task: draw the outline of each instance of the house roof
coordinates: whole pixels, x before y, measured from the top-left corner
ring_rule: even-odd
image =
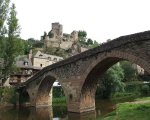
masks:
[[[32,68],[32,64],[31,60],[28,59],[26,55],[19,55],[18,57],[17,55],[16,62],[16,66],[20,68]]]
[[[35,52],[37,53],[34,53],[32,57],[34,58],[38,58],[45,59],[54,60],[56,58],[57,59],[61,59],[62,60],[64,58],[57,56],[53,55],[45,54],[39,51]]]
[[[46,59],[47,58],[44,53],[43,53],[38,50],[38,51],[33,54],[32,56],[33,58],[37,58]]]

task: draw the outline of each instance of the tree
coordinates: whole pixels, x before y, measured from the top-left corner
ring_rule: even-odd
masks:
[[[124,83],[122,81],[124,77],[123,69],[119,66],[121,65],[116,64],[114,65],[106,71],[106,73],[100,78],[99,83],[99,84],[96,94],[101,96],[103,98],[107,98],[112,94],[113,94],[118,91],[124,91],[124,87],[125,87]]]
[[[50,32],[48,34],[49,38],[53,38],[54,37],[54,33]]]
[[[136,68],[135,70],[132,66],[132,63],[128,61],[124,61],[120,62],[120,64],[121,66],[124,71],[124,76],[125,74],[124,81],[130,81],[137,80],[137,75]]]
[[[84,31],[79,30],[78,33],[79,43],[84,45],[88,44],[86,42],[86,37],[87,35],[86,31],[82,30]]]
[[[93,45],[93,40],[89,38],[87,41],[87,45]]]
[[[45,53],[53,55],[55,55],[56,50],[57,49],[51,46],[50,46],[45,49]]]
[[[47,35],[47,32],[45,30],[44,33],[43,38],[44,40]]]
[[[15,63],[15,59],[19,54],[23,54],[24,50],[24,45],[23,41],[19,38],[20,28],[20,26],[18,24],[18,19],[16,18],[17,12],[15,11],[15,7],[16,8],[14,4],[12,4],[12,7],[11,5],[9,16],[7,20],[8,29],[7,32],[7,37],[5,37],[4,48],[4,53],[3,57],[4,61],[3,70],[4,79],[3,84],[7,78],[14,69],[16,69]]]
[[[36,48],[42,48],[44,44],[44,43],[40,41],[36,41],[35,44],[34,42],[32,46]]]
[[[78,32],[78,37],[84,37],[84,39],[87,35],[86,31],[82,30],[84,31],[80,30]]]
[[[95,39],[93,44],[88,46],[89,48],[93,48],[99,46],[100,45]]]
[[[2,58],[4,53],[4,41],[5,35],[7,31],[6,30],[6,26],[4,24],[7,18],[7,12],[8,14],[10,0],[0,0],[0,58]]]

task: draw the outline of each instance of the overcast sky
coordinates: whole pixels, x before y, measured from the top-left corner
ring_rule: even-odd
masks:
[[[51,23],[58,22],[63,25],[63,33],[70,33],[74,30],[85,30],[87,33],[87,37],[97,41],[101,43],[109,39],[113,39],[117,37],[130,34],[150,30],[150,0],[12,0],[13,3],[15,3],[18,15],[19,23],[22,29],[21,32],[21,38],[26,39],[31,38],[40,39],[40,36],[43,35],[44,31],[49,32],[51,29]]]

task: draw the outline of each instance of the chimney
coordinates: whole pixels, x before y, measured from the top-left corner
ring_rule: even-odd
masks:
[[[29,51],[28,55],[27,56],[30,61],[32,57],[32,47]]]

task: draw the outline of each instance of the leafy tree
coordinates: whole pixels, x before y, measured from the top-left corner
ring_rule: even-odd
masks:
[[[55,55],[65,58],[66,54],[65,50],[60,48],[58,48],[54,53]]]
[[[120,64],[122,68],[124,71],[124,76],[125,74],[124,81],[132,81],[137,80],[137,75],[136,68],[135,70],[132,66],[132,63],[128,61],[123,61],[121,62],[120,63]]]
[[[43,38],[44,40],[47,35],[47,32],[45,30],[44,33]]]
[[[56,50],[57,49],[51,46],[50,46],[45,49],[45,53],[53,55],[55,55]]]
[[[82,30],[84,31],[80,30],[78,32],[78,37],[84,37],[84,39],[87,35],[86,31]]]
[[[36,41],[35,44],[34,42],[32,46],[36,48],[42,48],[44,44],[44,43],[40,41]]]
[[[82,37],[79,38],[79,43],[85,45],[87,45],[86,40],[86,38]]]
[[[93,44],[88,46],[89,48],[93,48],[99,46],[100,45],[95,39]]]
[[[93,45],[93,40],[89,38],[87,41],[87,45]]]
[[[8,14],[10,0],[0,0],[0,58],[2,58],[4,53],[4,41],[5,35],[7,31],[6,30],[6,26],[4,24],[7,18],[7,12]]]
[[[106,71],[106,73],[100,78],[99,83],[99,84],[96,94],[103,98],[107,98],[112,94],[113,94],[118,91],[124,91],[124,87],[125,87],[124,83],[122,81],[124,77],[123,69],[119,66],[121,65],[116,64],[114,65]]]
[[[14,4],[13,3],[10,9],[9,18],[7,20],[8,29],[7,32],[7,37],[3,38],[5,39],[4,42],[4,56],[3,54],[4,63],[3,67],[4,67],[3,71],[4,79],[3,84],[9,75],[10,73],[10,72],[14,70],[15,68],[16,70],[15,64],[15,60],[16,56],[20,55],[18,54],[23,54],[24,50],[24,46],[23,41],[19,38],[20,28],[18,24],[18,19],[16,17],[17,13],[15,9],[16,8]]]
[[[34,38],[30,38],[27,40],[27,44],[32,46],[32,44],[34,44],[36,40]]]
[[[53,38],[54,37],[54,33],[50,32],[49,32],[48,36],[50,37],[48,38]]]
[[[82,30],[84,31],[79,30],[78,33],[78,35],[79,43],[84,45],[88,44],[86,42],[86,38],[87,34],[86,31]]]

